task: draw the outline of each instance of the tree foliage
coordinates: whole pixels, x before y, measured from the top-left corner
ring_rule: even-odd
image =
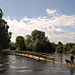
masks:
[[[45,35],[45,32],[37,30],[33,30],[35,31],[32,31],[31,35],[27,35],[26,38],[25,38],[21,36],[17,36],[16,41],[16,46],[20,48],[18,49],[24,49],[37,52],[44,52],[49,53],[57,51],[55,52],[60,53],[69,52],[75,54],[75,43],[68,43],[64,45],[60,40],[58,43],[59,44],[52,43],[54,42],[51,43]]]
[[[41,52],[54,52],[55,50],[52,45],[49,41],[47,37],[45,36],[45,32],[37,30],[33,30],[35,31],[32,31],[31,35],[28,35],[26,39],[26,43],[28,48],[34,51]]]
[[[25,41],[27,51],[28,50],[32,51],[33,47],[33,43],[32,36],[31,35],[27,35]]]
[[[63,53],[64,51],[62,42],[59,41],[56,48],[58,54],[59,53]]]
[[[9,47],[10,37],[11,39],[11,33],[8,32],[8,30],[9,26],[8,26],[6,21],[3,19],[2,20],[3,14],[3,12],[0,8],[0,50],[4,49]]]
[[[16,43],[19,49],[24,50],[25,48],[25,41],[23,36],[17,36],[16,39]]]
[[[0,9],[0,19],[2,19],[3,13],[2,9]]]
[[[15,50],[16,48],[16,44],[14,42],[10,42],[10,50]]]

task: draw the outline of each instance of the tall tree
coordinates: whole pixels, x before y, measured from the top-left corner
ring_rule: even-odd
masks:
[[[1,8],[0,11],[0,50],[5,49],[9,47],[10,37],[11,39],[11,33],[8,32],[8,30],[9,26],[8,26],[6,21],[3,19],[2,20],[3,14],[3,12]]]
[[[49,41],[47,37],[45,36],[45,32],[37,30],[34,30],[34,32],[33,30],[31,34],[33,42],[33,47],[35,51],[42,52],[54,52],[55,51],[52,45]]]
[[[33,47],[33,43],[32,36],[31,35],[27,35],[25,41],[26,45],[26,49],[32,51]]]
[[[58,54],[59,53],[63,53],[64,51],[62,42],[59,41],[56,48]]]
[[[18,45],[19,49],[24,50],[25,48],[25,41],[23,36],[17,36],[16,39],[16,44]]]
[[[0,9],[0,19],[2,19],[3,13],[2,9]]]

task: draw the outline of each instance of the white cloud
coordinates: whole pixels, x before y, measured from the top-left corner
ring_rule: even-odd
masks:
[[[51,19],[50,22],[51,24],[57,26],[57,25],[62,26],[74,26],[75,28],[75,15],[62,15],[54,17],[54,19]]]
[[[55,16],[51,18],[44,17],[30,18],[26,18],[28,17],[23,18],[20,20],[19,21],[15,19],[8,18],[6,19],[5,17],[5,19],[8,23],[9,27],[9,31],[13,32],[12,33],[12,37],[11,40],[14,41],[15,41],[16,36],[20,35],[24,36],[31,33],[34,29],[36,29],[41,30],[46,32],[46,36],[48,36],[48,38],[49,38],[51,42],[56,42],[57,44],[58,41],[62,41],[63,43],[70,42],[75,42],[75,31],[72,32],[67,29],[67,30],[62,29],[61,26],[65,26],[64,27],[66,26],[75,27],[75,15],[66,15],[62,14],[64,15]],[[57,12],[55,9],[53,12],[54,13],[50,12],[52,14],[53,14]],[[47,10],[48,12],[48,9]]]
[[[57,12],[57,10],[51,9],[46,9],[46,12],[50,15],[56,14]]]

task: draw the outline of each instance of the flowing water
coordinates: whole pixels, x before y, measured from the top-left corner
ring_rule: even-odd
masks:
[[[10,56],[0,56],[0,75],[75,75],[75,68],[70,68],[70,67],[59,64],[58,64],[47,62],[43,61],[45,62],[39,61],[38,61],[24,57],[12,55],[8,55]],[[64,58],[67,56],[62,57]],[[59,59],[58,59],[56,60],[61,60]]]

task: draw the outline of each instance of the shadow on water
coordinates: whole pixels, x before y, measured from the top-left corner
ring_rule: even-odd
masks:
[[[8,64],[7,64],[9,61],[8,56],[0,56],[0,75],[5,73],[6,72],[8,68]]]

